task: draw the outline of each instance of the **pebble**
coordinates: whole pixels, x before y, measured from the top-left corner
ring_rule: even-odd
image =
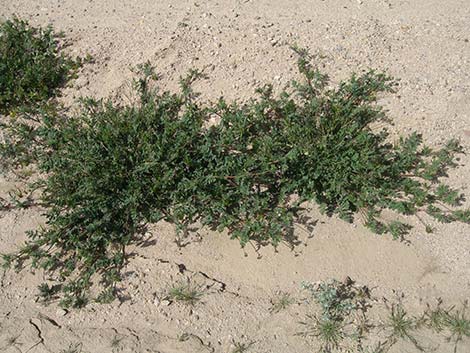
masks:
[[[58,309],[56,312],[56,316],[62,317],[66,315],[67,315],[68,311],[64,309],[60,309],[62,308]]]
[[[167,300],[163,300],[161,303],[161,305],[165,306],[169,306],[171,303],[171,301]]]

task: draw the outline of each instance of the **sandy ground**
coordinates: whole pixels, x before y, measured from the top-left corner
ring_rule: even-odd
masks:
[[[123,92],[132,74],[128,68],[148,60],[159,68],[163,88],[174,89],[180,75],[192,67],[204,69],[210,78],[195,85],[205,98],[247,99],[261,82],[274,82],[277,89],[296,75],[295,58],[288,45],[295,43],[318,55],[319,63],[335,82],[368,67],[384,70],[401,80],[397,95],[384,97],[382,101],[395,121],[393,131],[396,136],[418,130],[431,145],[438,145],[450,137],[460,138],[467,150],[470,143],[470,0],[243,0],[238,1],[72,0],[0,0],[0,18],[10,18],[14,13],[39,25],[51,24],[65,33],[71,51],[77,55],[92,54],[94,61],[86,65],[71,87],[65,89],[63,100],[68,105],[80,96],[108,97]],[[433,223],[436,232],[427,235],[414,218],[409,221],[417,225],[404,244],[371,234],[358,223],[352,225],[322,216],[313,206],[309,214],[316,224],[310,237],[298,228],[298,235],[302,242],[294,251],[282,246],[277,253],[268,246],[257,253],[250,247],[243,249],[226,235],[201,230],[202,240],[193,242],[180,249],[174,244],[174,228],[167,224],[157,224],[150,229],[149,240],[153,246],[136,248],[136,255],[125,270],[122,293],[128,300],[107,305],[89,305],[84,310],[65,312],[53,304],[46,307],[37,302],[37,285],[47,278],[41,273],[3,273],[0,278],[0,352],[62,352],[78,344],[76,352],[233,352],[237,343],[252,343],[247,352],[315,352],[315,341],[294,335],[300,330],[299,323],[311,309],[299,287],[301,282],[350,277],[372,288],[375,298],[403,293],[410,312],[421,310],[440,296],[449,304],[457,304],[470,297],[470,225]],[[25,239],[24,232],[41,223],[40,209],[3,213],[0,219],[0,252],[12,251]],[[205,288],[201,302],[192,307],[160,300],[171,285],[188,279]],[[450,185],[461,187],[469,194],[470,156],[462,156],[460,167],[451,173]],[[281,292],[289,292],[297,302],[279,313],[270,313],[271,302]],[[453,348],[435,341],[436,352],[450,352]],[[415,352],[413,345],[396,346],[395,352]],[[11,187],[11,183],[3,180],[0,186],[2,192]],[[459,352],[470,352],[468,341]],[[113,338],[120,340],[119,345],[112,347]]]

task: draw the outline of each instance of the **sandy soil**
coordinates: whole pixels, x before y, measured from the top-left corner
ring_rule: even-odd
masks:
[[[210,77],[196,86],[204,98],[215,99],[222,95],[230,99],[247,99],[260,83],[273,82],[278,89],[296,75],[295,58],[288,45],[296,43],[321,57],[319,63],[335,82],[367,67],[385,70],[401,80],[397,95],[384,97],[382,101],[395,121],[393,131],[396,136],[418,130],[431,145],[438,145],[450,137],[460,138],[467,150],[470,145],[470,2],[466,0],[217,0],[196,1],[144,0],[34,0],[0,0],[0,18],[10,18],[14,13],[39,25],[51,24],[64,32],[72,52],[78,55],[92,54],[94,62],[85,65],[77,80],[64,90],[63,101],[67,104],[84,95],[107,97],[123,92],[132,74],[128,68],[148,60],[158,67],[163,88],[176,88],[178,76],[191,67],[203,68]],[[168,224],[157,224],[149,231],[151,246],[135,248],[136,255],[128,265],[121,292],[128,300],[107,305],[90,304],[84,310],[65,312],[53,304],[46,307],[36,301],[37,287],[46,277],[41,273],[3,273],[0,278],[0,352],[60,352],[76,345],[79,352],[233,352],[237,343],[252,343],[247,352],[295,353],[315,351],[315,341],[294,335],[300,330],[299,323],[311,310],[300,287],[301,282],[350,277],[372,288],[375,298],[395,296],[394,291],[405,294],[406,305],[411,312],[420,310],[440,296],[451,305],[470,298],[470,225],[433,223],[436,232],[427,235],[417,222],[407,244],[374,235],[358,224],[349,224],[322,216],[313,206],[309,215],[316,224],[310,237],[298,228],[302,244],[292,252],[286,247],[261,249],[258,255],[251,247],[243,249],[226,235],[201,230],[202,240],[192,242],[180,250],[174,243],[174,228]],[[11,251],[25,239],[24,232],[41,223],[40,209],[2,213],[0,220],[0,252]],[[188,279],[205,288],[201,302],[192,307],[160,300],[171,285]],[[462,156],[460,167],[451,174],[450,183],[469,192],[470,156]],[[270,313],[271,302],[280,292],[290,292],[297,302],[279,313]],[[454,349],[427,337],[441,353]],[[413,345],[396,346],[395,352],[414,352]],[[2,180],[0,186],[2,192],[10,188],[12,183]],[[118,346],[112,347],[114,337],[121,340]],[[460,352],[470,352],[469,342]]]

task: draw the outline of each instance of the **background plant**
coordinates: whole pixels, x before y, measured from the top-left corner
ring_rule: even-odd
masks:
[[[72,76],[81,61],[73,60],[61,51],[61,46],[59,42],[60,34],[54,33],[51,27],[44,28],[32,27],[25,21],[16,18],[0,23],[0,113],[6,114],[19,107],[30,107],[57,95],[57,90]]]

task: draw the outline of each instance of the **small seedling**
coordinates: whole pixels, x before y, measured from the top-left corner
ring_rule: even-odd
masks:
[[[426,327],[427,327],[438,333],[442,332],[446,327],[446,323],[449,315],[449,311],[453,308],[447,309],[442,308],[442,299],[439,298],[437,301],[437,304],[435,308],[433,308],[428,304],[423,316],[423,321]]]
[[[290,294],[286,293],[280,293],[280,295],[272,300],[272,307],[270,308],[270,312],[275,313],[277,313],[288,308],[291,304],[295,303],[295,301],[291,296]]]
[[[112,349],[113,352],[119,349],[121,345],[121,340],[122,342],[123,338],[116,335],[116,337],[115,335],[111,341],[110,345]]]
[[[69,344],[68,348],[61,350],[60,353],[81,353],[82,351],[82,343],[73,343]]]
[[[203,297],[203,292],[200,287],[196,286],[191,283],[180,283],[169,289],[168,298],[171,300],[182,302],[190,305],[194,305],[201,300],[202,295]]]
[[[400,340],[409,341],[420,351],[426,351],[419,343],[414,335],[416,330],[420,329],[420,320],[407,314],[401,302],[395,303],[388,307],[389,313],[385,327],[388,332],[387,341],[390,347],[397,343]]]
[[[305,337],[312,337],[316,338],[320,341],[322,353],[329,353],[339,348],[345,336],[343,324],[342,320],[336,320],[322,316],[319,317],[315,315],[307,315],[308,320],[301,323],[306,329],[298,334]]]
[[[248,352],[249,349],[253,346],[255,342],[254,341],[247,343],[233,342],[234,348],[231,352],[232,353],[243,353]]]
[[[448,337],[448,340],[454,342],[455,344],[454,352],[457,352],[458,344],[465,338],[470,338],[470,319],[466,315],[467,303],[464,303],[463,308],[449,311],[447,315],[445,320],[445,324],[447,328],[450,332],[450,337]]]

